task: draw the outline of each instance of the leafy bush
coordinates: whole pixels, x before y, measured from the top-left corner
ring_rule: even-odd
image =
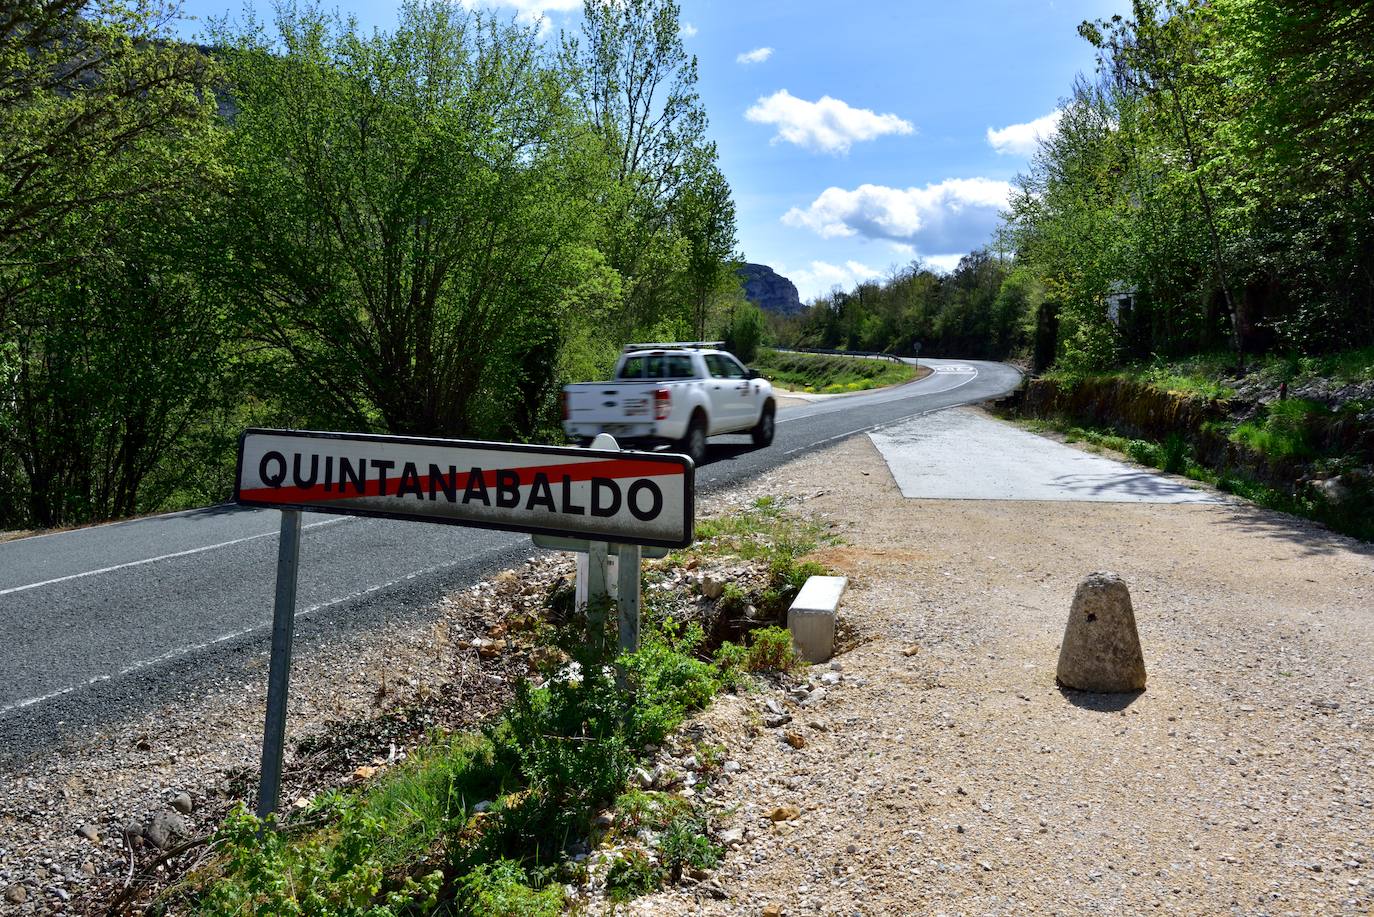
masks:
[[[682,797],[668,793],[633,789],[621,795],[616,801],[617,827],[630,832],[645,828],[655,831],[661,831],[691,812],[691,804]]]
[[[373,815],[353,797],[333,793],[317,804],[316,811],[337,818],[335,828],[292,843],[283,832],[264,829],[263,823],[241,806],[222,824],[216,838],[226,858],[225,879],[213,884],[201,904],[200,913],[214,917],[255,913],[311,917],[389,917],[403,913],[421,915],[434,909],[444,875],[437,869],[418,879],[408,876],[397,882],[387,883],[382,856],[390,830],[386,821]]]
[[[516,863],[506,858],[493,863],[477,866],[459,881],[460,898],[474,917],[556,917],[563,912],[565,901],[562,887],[554,883],[538,890],[530,886],[528,874]]]
[[[661,887],[665,878],[664,870],[654,864],[644,852],[637,850],[631,850],[615,861],[608,872],[607,879],[607,892],[612,901],[624,902],[655,891]]]
[[[766,627],[751,632],[746,667],[750,672],[781,671],[789,671],[800,665],[794,649],[790,632],[781,627]]]
[[[679,880],[683,872],[695,869],[712,869],[719,863],[722,852],[721,848],[711,842],[706,835],[706,826],[701,820],[690,817],[676,819],[668,825],[659,843],[660,859],[673,881]]]
[[[748,667],[748,652],[745,647],[726,640],[717,649],[713,658],[717,671],[717,677],[722,687],[733,689],[738,689],[744,684]]]

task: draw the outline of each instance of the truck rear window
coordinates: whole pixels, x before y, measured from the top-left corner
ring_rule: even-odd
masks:
[[[628,357],[623,364],[616,378],[624,380],[664,380],[693,378],[692,366],[690,357],[682,354],[646,354]]]

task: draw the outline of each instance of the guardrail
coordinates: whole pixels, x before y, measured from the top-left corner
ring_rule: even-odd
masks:
[[[905,362],[901,357],[889,353],[809,348],[791,348],[779,351],[783,352],[808,353],[825,355],[844,356],[891,360],[898,363]]]

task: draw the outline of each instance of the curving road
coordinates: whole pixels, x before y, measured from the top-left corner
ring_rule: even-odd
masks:
[[[28,749],[195,691],[204,679],[221,677],[267,651],[279,513],[220,506],[0,543],[0,755],[21,755]],[[365,629],[379,618],[419,614],[441,596],[531,554],[529,536],[447,526],[308,514],[302,538],[297,644]],[[999,363],[925,359],[935,372],[922,381],[879,391],[832,398],[781,412],[773,447],[753,451],[744,436],[713,439],[710,457],[697,473],[698,500],[705,504],[711,493],[779,465],[797,454],[936,410],[997,397],[1016,387],[1018,371]]]

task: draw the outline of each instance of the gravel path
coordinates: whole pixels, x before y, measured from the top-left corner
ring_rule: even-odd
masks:
[[[766,696],[725,699],[705,714],[705,727],[726,741],[742,768],[723,792],[721,829],[746,832],[714,876],[730,900],[678,888],[633,903],[638,914],[1133,913],[1369,913],[1374,900],[1374,550],[1304,522],[1247,506],[905,500],[869,439],[857,438],[769,474],[753,490],[806,495],[805,508],[841,526],[849,542],[823,559],[852,578],[841,613],[870,639],[838,660],[824,701],[805,710],[777,695],[796,719],[781,730],[762,726]],[[1117,571],[1131,587],[1149,674],[1148,691],[1125,698],[1061,692],[1053,680],[1058,645],[1077,581],[1099,568]],[[770,820],[785,806],[801,810],[795,820]],[[801,749],[784,742],[789,729],[804,737]]]
[[[832,681],[822,701],[806,708],[768,694],[722,698],[700,724],[726,744],[741,769],[721,789],[722,827],[744,833],[712,880],[732,896],[724,901],[682,887],[632,903],[620,913],[1116,913],[1158,908],[1175,913],[1369,913],[1374,851],[1374,550],[1295,519],[1243,506],[907,500],[868,439],[860,437],[778,469],[729,497],[790,492],[845,533],[848,543],[823,558],[853,579],[842,613],[867,642],[812,675]],[[0,780],[0,913],[86,912],[92,890],[117,888],[129,867],[122,826],[172,812],[179,793],[189,795],[188,835],[212,825],[233,799],[252,794],[243,777],[257,764],[266,658],[258,657],[248,679],[227,680],[190,702],[66,742]],[[315,741],[290,763],[286,800],[386,759],[424,719],[454,725],[502,702],[506,675],[525,670],[517,654],[482,661],[473,647],[500,601],[481,589],[452,597],[428,615],[396,622],[368,640],[342,639],[297,660],[290,730]],[[1057,647],[1075,584],[1096,568],[1116,570],[1132,587],[1150,678],[1149,690],[1125,704],[1058,691],[1052,679]],[[772,698],[795,716],[783,730],[764,727],[763,704]],[[503,578],[545,582],[565,568],[542,560],[533,571]],[[390,726],[388,710],[422,710]]]

